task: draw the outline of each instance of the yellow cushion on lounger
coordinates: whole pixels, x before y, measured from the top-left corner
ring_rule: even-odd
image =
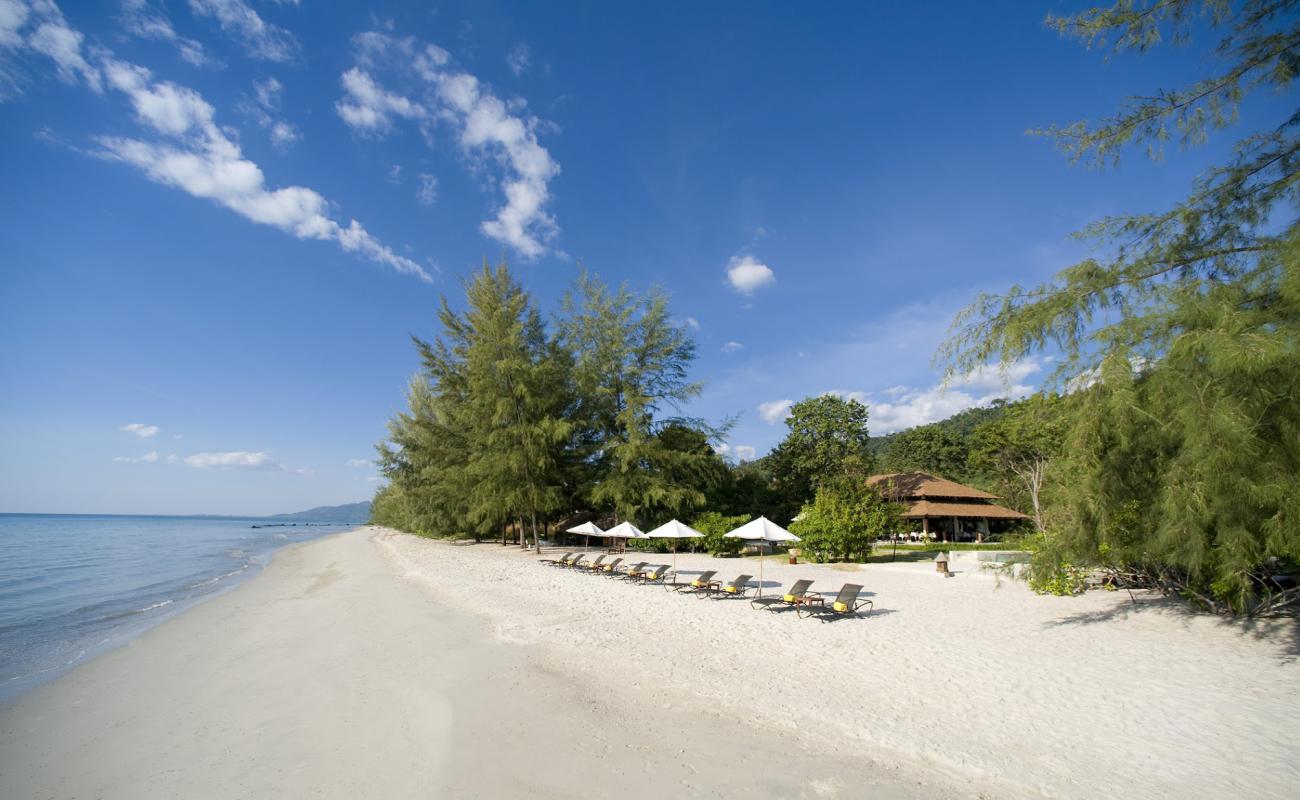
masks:
[[[691,586],[697,588],[702,587],[706,584],[700,580],[695,580],[691,582]]]
[[[836,601],[838,602],[833,603],[833,609],[837,612],[845,612],[849,609],[844,603]]]
[[[784,595],[783,600],[788,603],[792,603],[796,601],[796,597],[792,594]]]
[[[734,593],[737,591],[737,587],[733,586],[727,586],[723,588],[729,593]]]

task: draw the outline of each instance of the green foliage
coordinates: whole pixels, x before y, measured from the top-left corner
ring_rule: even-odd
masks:
[[[870,472],[871,459],[865,448],[870,437],[867,427],[868,409],[856,400],[828,395],[805,399],[793,405],[786,421],[788,432],[785,438],[765,460],[772,477],[772,487],[779,513],[775,519],[788,519],[811,498],[819,485],[851,475],[864,480]]]
[[[813,501],[802,508],[799,518],[789,529],[803,540],[799,546],[802,553],[813,561],[848,560],[862,561],[870,557],[875,539],[902,532],[906,526],[902,518],[903,508],[900,504],[889,502],[861,480],[854,477],[823,483],[816,491]]]
[[[948,428],[935,425],[926,425],[903,431],[892,436],[880,460],[880,467],[883,472],[897,472],[920,471],[962,482],[966,477],[969,445],[967,439]]]
[[[1300,228],[1297,224],[1300,117],[1292,116],[1240,140],[1231,161],[1204,174],[1188,198],[1165,211],[1103,220],[1083,233],[1106,244],[1105,255],[1072,265],[1043,286],[981,297],[957,318],[958,332],[939,355],[957,375],[993,359],[1009,363],[1050,347],[1061,355],[1055,380],[1075,394],[1062,457],[1052,480],[1059,511],[1034,563],[1035,580],[1071,582],[1074,569],[1120,570],[1217,611],[1261,613],[1300,603],[1300,590],[1279,588],[1265,580],[1269,571],[1296,565],[1300,553],[1300,319]],[[1251,90],[1288,88],[1297,73],[1300,26],[1289,2],[1257,0],[1236,4],[1164,0],[1144,8],[1127,0],[1051,22],[1066,34],[1119,51],[1143,51],[1165,38],[1186,44],[1197,25],[1207,25],[1219,36],[1213,74],[1185,87],[1131,100],[1109,119],[1048,130],[1073,159],[1113,165],[1126,146],[1145,142],[1155,155],[1172,135],[1188,146],[1235,121],[1236,107]]]
[[[976,428],[971,437],[969,457],[969,465],[972,472],[986,476],[988,482],[996,485],[998,494],[1015,504],[1031,508],[1037,531],[1045,530],[1044,489],[1051,469],[1061,456],[1068,419],[1067,401],[1056,395],[1039,394],[1007,406],[1003,415]]]
[[[582,510],[610,511],[646,526],[691,513],[704,505],[706,493],[728,482],[728,468],[708,442],[719,433],[699,421],[666,416],[663,412],[694,396],[700,387],[685,378],[695,348],[684,328],[672,322],[663,294],[636,295],[623,287],[616,293],[584,274],[565,301],[566,314],[556,337],[549,336],[538,310],[505,266],[486,266],[465,284],[465,310],[457,312],[444,297],[439,308],[440,336],[432,342],[414,339],[422,367],[407,391],[407,408],[390,421],[388,440],[378,445],[380,467],[389,483],[375,496],[373,518],[385,524],[430,536],[494,535],[510,525],[521,539],[542,534],[548,520]]]
[[[753,517],[746,515],[738,515],[728,516],[715,511],[709,511],[698,516],[689,524],[705,535],[697,542],[711,555],[722,555],[738,553],[743,549],[743,540],[732,538],[725,538],[725,534],[748,522]]]
[[[578,400],[575,413],[579,454],[587,469],[586,500],[595,508],[612,508],[619,519],[668,518],[704,506],[704,489],[720,481],[722,462],[707,444],[708,432],[698,420],[660,419],[659,413],[677,407],[700,392],[700,384],[687,381],[687,369],[695,354],[694,343],[685,327],[672,320],[665,295],[656,290],[639,297],[624,286],[614,292],[596,278],[584,273],[564,299],[559,338],[574,360],[573,378]]]

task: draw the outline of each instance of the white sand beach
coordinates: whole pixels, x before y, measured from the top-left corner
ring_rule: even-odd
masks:
[[[1046,599],[964,567],[947,580],[918,563],[853,567],[765,565],[767,592],[803,576],[830,592],[848,579],[865,585],[877,607],[869,618],[828,623],[753,610],[744,602],[703,600],[537,565],[535,556],[497,545],[455,546],[372,527],[282,550],[263,574],[0,709],[0,795],[6,798],[299,797],[607,797],[972,797],[1287,797],[1300,777],[1291,749],[1300,734],[1300,677],[1296,640],[1284,629],[1263,637],[1153,601],[1131,607],[1122,593]],[[753,561],[680,555],[681,570],[756,571]]]

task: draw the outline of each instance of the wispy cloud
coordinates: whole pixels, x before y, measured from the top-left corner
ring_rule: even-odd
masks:
[[[57,5],[46,0],[29,4],[16,0],[5,0],[0,5],[0,48],[14,52],[31,51],[45,56],[53,61],[58,79],[70,84],[81,84],[97,93],[103,92],[103,80],[98,69],[88,62],[82,50],[85,35],[69,26]],[[0,80],[3,84],[3,95],[20,92],[17,80],[10,72],[6,64],[0,62]]]
[[[357,458],[347,459],[346,465],[350,467],[368,467],[373,465],[373,461],[367,459]]]
[[[795,401],[787,398],[763,403],[758,406],[758,411],[761,418],[770,425],[774,425],[783,421],[788,415]]]
[[[419,181],[416,193],[416,198],[418,203],[423,206],[431,206],[437,201],[438,187],[438,181],[435,175],[424,173],[418,175]]]
[[[1031,358],[1016,362],[1003,368],[995,365],[985,366],[951,381],[948,385],[936,384],[925,388],[891,387],[883,393],[891,399],[876,402],[867,392],[834,390],[828,393],[855,398],[869,407],[869,427],[875,435],[891,433],[939,421],[971,408],[984,407],[999,399],[1020,399],[1033,393],[1036,388],[1025,381],[1042,370],[1042,360]]]
[[[741,462],[754,460],[756,454],[756,448],[749,445],[732,445],[728,443],[721,443],[714,447],[715,452],[724,457],[733,459]]]
[[[287,471],[287,466],[273,459],[265,452],[232,451],[234,452],[203,452],[187,456],[182,459],[187,466],[204,469],[214,468],[278,471]]]
[[[160,454],[156,451],[151,451],[139,456],[119,456],[112,459],[117,463],[154,463],[160,460]]]
[[[288,31],[267,22],[251,7],[242,0],[190,0],[190,8],[195,16],[214,19],[222,30],[238,42],[251,57],[276,62],[287,62],[295,59],[299,50],[298,42]]]
[[[162,8],[152,6],[147,0],[122,0],[121,6],[122,10],[121,19],[124,30],[129,34],[139,38],[155,40],[169,43],[175,46],[181,59],[195,66],[209,64],[210,60],[202,44],[196,40],[181,36],[177,33],[168,17]]]
[[[147,140],[115,136],[97,136],[99,158],[133,165],[152,180],[216,202],[254,222],[279,228],[300,238],[333,241],[346,251],[431,283],[431,277],[418,263],[397,253],[373,236],[354,218],[346,226],[330,217],[328,201],[313,189],[297,186],[269,189],[259,166],[245,158],[238,144],[216,123],[214,109],[196,91],[167,81],[154,81],[150,70],[112,57],[107,51],[98,51],[96,67],[87,62],[81,52],[82,35],[68,28],[56,6],[44,0],[37,15],[23,17],[13,24],[5,23],[24,47],[51,57],[58,71],[101,92],[105,84],[129,98],[139,122],[163,138]],[[25,39],[20,36],[27,27],[36,29]]]
[[[752,295],[757,289],[776,284],[775,274],[772,269],[751,255],[741,255],[731,258],[726,271],[729,284],[738,292],[747,296]]]
[[[695,317],[687,317],[683,320],[683,324],[693,330],[699,331],[702,325]]]
[[[142,438],[148,438],[152,437],[158,433],[160,429],[158,426],[150,425],[142,423],[132,423],[121,426],[119,430],[130,433]]]
[[[531,48],[525,43],[519,43],[510,50],[506,57],[507,64],[513,73],[517,76],[521,76],[529,67],[531,63]]]
[[[273,145],[282,150],[302,139],[301,134],[295,126],[280,117],[281,101],[283,86],[277,78],[271,77],[253,82],[253,98],[242,102],[239,108],[260,127],[267,131]]]
[[[549,183],[561,170],[536,137],[543,122],[523,113],[523,100],[504,101],[474,75],[449,69],[450,55],[443,48],[373,30],[353,37],[358,64],[340,76],[345,95],[336,105],[339,116],[355,131],[368,135],[383,135],[398,118],[417,121],[422,128],[445,124],[454,126],[461,150],[476,170],[496,164],[504,171],[498,181],[506,199],[493,218],[479,224],[482,234],[507,246],[528,260],[544,255],[560,229],[547,208],[550,201]],[[373,74],[382,68],[411,84],[407,90],[421,96],[419,100],[381,86]]]
[[[175,143],[106,136],[98,138],[102,157],[136,166],[154,181],[218,203],[252,221],[276,227],[299,238],[333,241],[347,251],[428,282],[432,279],[420,265],[383,244],[354,219],[345,226],[329,217],[327,200],[309,188],[298,186],[270,189],[259,166],[243,157],[240,148],[215,124],[213,108],[195,91],[167,82],[154,82],[147,69],[111,59],[104,66],[109,84],[129,97],[141,122]]]
[[[735,341],[727,341],[721,348],[721,353],[728,354],[744,349],[744,345],[742,343]]]

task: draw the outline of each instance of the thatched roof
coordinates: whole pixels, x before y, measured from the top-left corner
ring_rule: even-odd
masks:
[[[925,500],[920,500],[911,504],[909,510],[902,515],[907,518],[942,517],[1005,519],[1021,520],[1030,518],[1023,513],[987,502],[960,503],[956,502],[937,502]]]
[[[868,485],[874,486],[889,481],[892,487],[891,496],[901,500],[909,500],[954,498],[988,500],[997,499],[997,496],[923,472],[907,472],[875,475],[867,479]]]

